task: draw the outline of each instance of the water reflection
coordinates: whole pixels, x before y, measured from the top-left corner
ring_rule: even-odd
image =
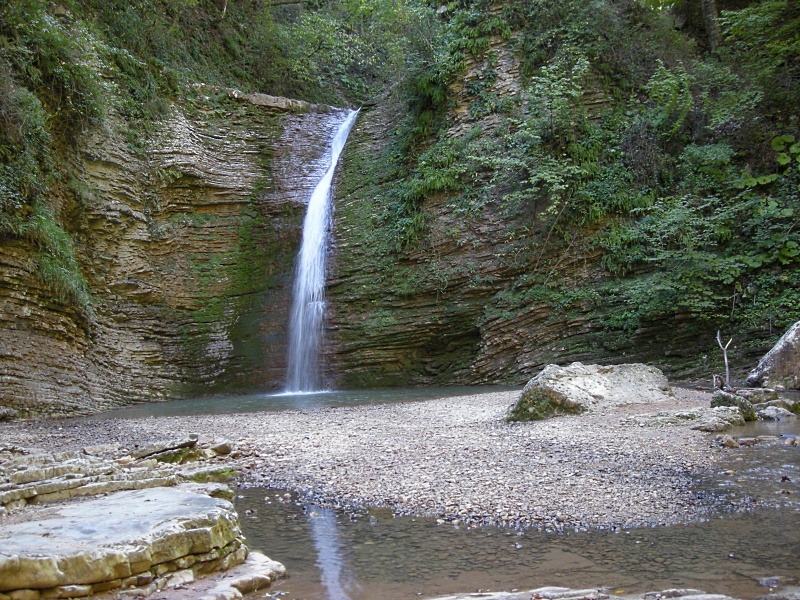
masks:
[[[352,582],[347,581],[346,564],[341,547],[335,513],[329,509],[319,508],[312,510],[313,506],[307,506],[312,539],[317,555],[316,564],[320,571],[321,582],[327,591],[329,600],[353,600],[345,588],[351,587]]]
[[[677,587],[695,588],[740,598],[757,598],[770,592],[757,581],[766,577],[800,578],[800,564],[796,559],[797,533],[800,529],[800,506],[715,517],[703,523],[619,532],[596,531],[568,534],[524,533],[488,527],[469,530],[437,525],[433,519],[394,518],[387,509],[374,509],[354,520],[331,512],[324,518],[308,517],[313,510],[322,515],[323,509],[274,500],[277,492],[254,488],[241,490],[237,503],[240,515],[249,509],[254,517],[243,519],[242,526],[250,546],[287,565],[291,577],[275,584],[271,591],[287,591],[287,597],[308,600],[399,600],[489,589],[496,591],[558,585],[577,588],[606,586],[632,593]]]

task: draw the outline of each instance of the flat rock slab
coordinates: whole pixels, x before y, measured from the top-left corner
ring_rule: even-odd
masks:
[[[229,502],[188,489],[179,488],[157,488],[119,492],[108,496],[91,498],[55,505],[29,508],[7,519],[0,528],[0,591],[27,589],[46,589],[61,586],[107,582],[146,572],[154,566],[192,555],[211,554],[241,538],[237,515]]]
[[[740,426],[746,424],[738,408],[726,406],[720,406],[714,408],[700,407],[689,409],[666,411],[660,411],[656,413],[633,415],[628,417],[621,422],[625,425],[656,428],[672,426],[687,426],[694,430],[709,432],[723,432],[734,426]]]

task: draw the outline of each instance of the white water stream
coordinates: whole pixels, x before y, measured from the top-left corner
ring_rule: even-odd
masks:
[[[359,111],[349,111],[339,126],[332,142],[329,166],[310,196],[304,221],[301,247],[297,261],[293,300],[289,326],[289,342],[286,393],[320,392],[322,386],[319,365],[326,307],[324,294],[325,290],[326,257],[331,211],[331,187],[336,166],[348,136]]]

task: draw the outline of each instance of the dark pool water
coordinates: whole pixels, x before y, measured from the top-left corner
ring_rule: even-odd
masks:
[[[206,415],[257,412],[272,412],[292,410],[309,410],[331,407],[360,406],[416,401],[500,391],[521,390],[520,386],[451,386],[447,387],[396,388],[305,393],[272,393],[241,395],[225,395],[140,404],[104,412],[84,419],[137,418],[197,415]]]

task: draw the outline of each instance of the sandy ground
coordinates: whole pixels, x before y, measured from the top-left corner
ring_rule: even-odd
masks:
[[[289,412],[93,421],[77,420],[26,422],[0,425],[0,444],[48,450],[65,450],[115,442],[130,449],[155,441],[198,433],[202,439],[228,439],[237,443],[244,484],[286,488],[306,494],[319,502],[340,506],[390,506],[396,513],[432,516],[464,524],[490,524],[560,531],[573,529],[627,527],[690,521],[709,509],[691,488],[692,476],[712,466],[718,454],[710,449],[711,435],[679,427],[649,428],[621,424],[626,415],[708,405],[709,394],[676,388],[676,398],[665,403],[614,407],[579,416],[566,416],[535,423],[507,424],[502,418],[520,392],[503,392],[399,404]]]

